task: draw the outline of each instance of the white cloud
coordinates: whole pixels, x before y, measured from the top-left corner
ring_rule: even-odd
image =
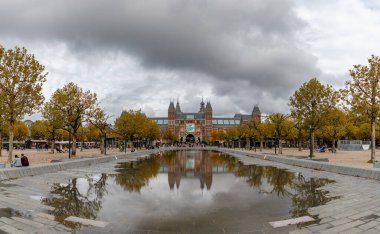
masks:
[[[342,85],[345,79],[349,79],[348,74],[348,70],[355,64],[363,64],[367,63],[367,59],[372,54],[380,55],[380,34],[378,22],[380,22],[380,10],[378,1],[342,0],[333,1],[325,0],[307,0],[298,2],[297,14],[310,25],[301,37],[309,46],[311,52],[318,58],[317,65],[325,74],[323,78],[324,81],[337,86]]]

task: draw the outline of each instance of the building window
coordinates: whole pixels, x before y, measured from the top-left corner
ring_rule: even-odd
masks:
[[[229,124],[232,125],[236,124],[235,123],[235,121],[233,120],[229,120]]]
[[[217,120],[212,120],[212,124],[216,125],[217,124]]]
[[[223,124],[223,120],[218,120],[218,124],[222,125]]]
[[[240,120],[235,120],[235,124],[239,125],[240,124]]]

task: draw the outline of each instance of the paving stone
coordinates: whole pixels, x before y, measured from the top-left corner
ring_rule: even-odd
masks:
[[[20,230],[14,227],[7,224],[3,224],[5,225],[0,226],[0,230],[6,232],[6,233],[17,234],[23,234],[27,232],[25,232]]]
[[[351,228],[353,229],[346,230],[343,232],[341,233],[348,234],[356,234],[361,233],[364,231],[358,228]]]
[[[364,224],[357,227],[360,228],[362,230],[367,230],[377,226],[380,225],[380,223],[377,221],[371,221],[369,222]]]
[[[310,227],[308,227],[309,230],[313,232],[317,232],[323,230],[333,227],[334,226],[328,223],[325,223],[323,224]]]
[[[0,220],[2,222],[9,225],[12,225],[15,221],[6,217],[1,217]]]
[[[353,228],[362,224],[363,224],[363,221],[357,220],[355,221],[341,225],[337,226],[334,227],[326,230],[320,231],[321,234],[333,234],[345,231],[346,230]]]
[[[326,223],[336,220],[330,217],[326,217],[324,218],[323,217],[320,221],[320,224]]]
[[[336,226],[347,223],[352,221],[352,219],[346,218],[341,218],[343,219],[338,219],[330,222],[330,223],[332,226]]]
[[[379,234],[379,230],[377,229],[368,229],[370,230],[363,231],[362,234]]]
[[[44,227],[44,225],[40,223],[30,220],[22,218],[16,217],[12,217],[13,220],[29,225],[36,228],[40,228]]]
[[[355,215],[351,216],[348,217],[353,220],[362,218],[366,216],[368,216],[374,213],[372,212],[374,211],[368,211],[364,212],[361,212]]]
[[[312,232],[306,229],[302,229],[298,230],[290,231],[289,234],[308,234],[312,233]]]

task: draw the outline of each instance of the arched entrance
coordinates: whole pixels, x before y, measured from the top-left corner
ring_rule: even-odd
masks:
[[[188,134],[186,137],[186,142],[195,143],[195,138],[193,134]]]

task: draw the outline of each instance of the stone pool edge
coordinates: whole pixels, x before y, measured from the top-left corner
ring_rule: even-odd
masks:
[[[284,155],[280,156],[271,155],[267,154],[261,154],[253,152],[247,151],[239,151],[228,149],[216,148],[217,151],[229,154],[233,156],[244,156],[253,157],[258,159],[271,161],[289,165],[305,168],[324,171],[339,174],[365,178],[377,180],[380,180],[380,168],[365,168],[346,165],[342,165],[326,162],[309,160],[305,159],[292,158]]]
[[[95,164],[105,163],[120,159],[125,159],[128,157],[136,157],[147,156],[153,153],[174,150],[212,150],[217,151],[235,156],[245,156],[252,157],[263,160],[271,161],[294,166],[340,174],[377,180],[380,180],[380,168],[364,168],[352,166],[335,164],[327,162],[316,161],[296,158],[284,155],[279,156],[277,155],[264,154],[247,151],[240,151],[229,149],[214,147],[195,147],[191,148],[171,147],[157,149],[140,151],[123,154],[92,157],[90,158],[79,158],[61,162],[45,164],[35,165],[27,167],[17,168],[10,168],[0,169],[0,181],[5,180],[37,175],[75,168],[89,166]]]
[[[96,164],[105,163],[121,159],[125,159],[128,157],[136,157],[147,156],[153,153],[159,152],[160,150],[156,149],[154,150],[150,150],[138,151],[125,154],[110,155],[93,157],[87,158],[75,158],[65,161],[61,162],[33,165],[28,167],[12,168],[8,168],[0,169],[0,181],[4,180],[13,179],[29,176],[33,176],[42,174],[58,172],[58,171],[88,166]]]

